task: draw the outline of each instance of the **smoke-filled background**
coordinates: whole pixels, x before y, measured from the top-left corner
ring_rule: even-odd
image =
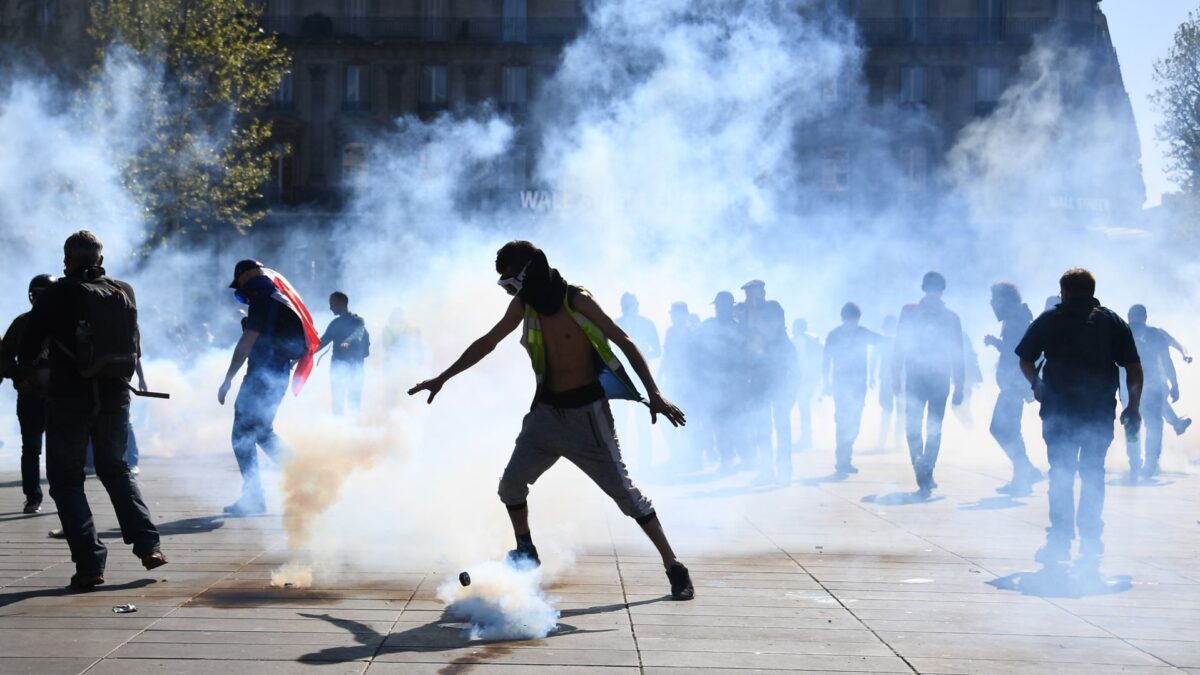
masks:
[[[664,334],[670,302],[682,300],[705,319],[714,295],[759,277],[792,318],[805,317],[820,336],[836,325],[841,304],[856,300],[870,328],[920,296],[920,275],[935,268],[948,278],[947,304],[960,315],[985,377],[972,398],[973,427],[948,414],[942,461],[978,465],[1007,480],[1007,461],[987,432],[996,355],[981,339],[1000,330],[987,303],[992,281],[1013,280],[1036,315],[1067,267],[1084,266],[1098,274],[1098,298],[1121,313],[1138,301],[1185,345],[1200,345],[1190,284],[1198,275],[1196,258],[1136,222],[1140,199],[1128,199],[1138,149],[1119,141],[1123,114],[1094,78],[1094,55],[1055,34],[1042,35],[992,115],[974,121],[956,139],[922,190],[893,151],[936,123],[923,112],[869,104],[860,75],[866,54],[852,22],[814,17],[800,1],[605,0],[591,4],[587,30],[565,48],[560,66],[532,104],[532,123],[521,129],[487,107],[433,120],[402,119],[372,141],[369,166],[331,235],[311,236],[298,227],[270,248],[253,238],[215,243],[211,249],[166,248],[142,257],[144,215],[121,183],[122,158],[137,151],[160,70],[118,49],[109,53],[100,85],[80,95],[43,76],[12,70],[0,82],[0,288],[0,317],[26,310],[25,286],[32,275],[61,270],[61,242],[74,229],[92,229],[104,239],[108,271],[138,290],[149,385],[173,393],[171,402],[135,402],[135,425],[144,456],[170,458],[152,466],[178,480],[179,491],[221,508],[241,489],[228,440],[233,409],[217,405],[216,394],[236,335],[239,307],[224,291],[236,260],[254,256],[294,280],[323,327],[328,292],[344,289],[373,335],[362,421],[356,426],[329,414],[327,361],[298,398],[287,397],[275,425],[294,457],[273,482],[272,508],[282,510],[295,556],[325,574],[384,571],[400,556],[436,564],[478,561],[506,550],[512,537],[494,489],[534,390],[527,359],[513,336],[478,368],[451,382],[432,407],[403,395],[409,385],[436,374],[500,318],[509,300],[495,285],[494,253],[507,239],[533,239],[569,281],[586,286],[614,316],[622,293],[631,290]],[[535,485],[530,504],[537,540],[570,552],[607,539],[612,503],[565,462]],[[738,543],[711,537],[714,525],[738,522],[742,500],[663,485],[649,485],[665,525],[683,551],[726,550]],[[511,154],[530,149],[537,194],[500,203],[481,197],[477,187],[508,170]],[[824,188],[821,147],[844,147],[856,186],[833,196]],[[817,406],[813,471],[825,472],[832,459],[832,406]],[[1195,470],[1196,445],[1168,434],[1162,464],[1169,471]],[[14,416],[0,417],[3,469],[15,468],[20,447]],[[1180,415],[1199,414],[1194,369],[1181,365]],[[228,484],[190,481],[198,462],[220,462],[230,470]],[[299,250],[330,250],[338,265],[316,270],[295,262]],[[1039,423],[1028,407],[1024,426],[1031,457],[1044,466]],[[872,448],[879,413],[870,398],[858,447]],[[701,401],[706,392],[665,390],[666,397]],[[1122,447],[1112,446],[1109,470],[1125,468]],[[637,536],[633,523],[614,521],[620,538]],[[11,387],[0,393],[0,410],[13,410]],[[780,499],[806,500],[801,490],[781,493]],[[221,139],[196,139],[196,153]]]

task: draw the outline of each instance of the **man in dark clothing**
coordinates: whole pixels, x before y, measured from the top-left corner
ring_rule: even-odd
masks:
[[[1014,496],[1029,496],[1033,484],[1043,479],[1042,473],[1029,461],[1022,435],[1021,424],[1024,405],[1031,397],[1014,351],[1033,319],[1030,309],[1023,302],[1016,286],[1005,281],[993,285],[991,291],[991,306],[996,317],[1001,323],[1001,337],[989,335],[984,338],[985,345],[996,348],[999,352],[996,375],[999,394],[993,411],[990,432],[1013,464],[1013,477],[1007,485],[997,488],[997,492]]]
[[[734,316],[735,305],[732,293],[722,290],[714,299],[715,316],[704,321],[699,328],[699,344],[703,365],[701,375],[709,395],[708,411],[710,424],[720,459],[720,471],[726,474],[735,470],[735,459],[743,443],[739,427],[740,415],[744,405],[746,375],[745,335]]]
[[[791,420],[791,411],[795,404],[799,377],[799,365],[796,351],[788,336],[785,311],[777,301],[768,301],[763,308],[759,322],[766,367],[760,378],[767,403],[768,427],[764,453],[759,457],[760,471],[755,483],[762,485],[772,483],[789,486],[793,476],[792,454],[793,450]],[[775,441],[772,447],[770,435],[773,428]]]
[[[369,355],[370,339],[363,319],[349,310],[349,299],[345,293],[338,291],[330,295],[329,307],[336,317],[328,326],[318,345],[319,350],[332,343],[331,376],[332,408],[335,415],[341,415],[347,402],[352,413],[357,413],[361,407],[364,361]]]
[[[880,335],[859,325],[861,310],[854,302],[845,303],[841,311],[842,325],[830,332],[826,339],[823,364],[825,391],[834,397],[836,438],[835,471],[839,474],[857,474],[858,470],[852,464],[853,446],[860,432],[862,414],[864,410],[868,381],[869,350],[880,342]]]
[[[799,448],[803,450],[812,447],[812,401],[816,396],[821,384],[822,352],[823,348],[818,337],[808,332],[808,325],[806,319],[798,318],[793,323],[792,341],[796,351],[799,364],[799,372],[797,396],[799,415]]]
[[[49,383],[48,352],[45,348],[42,354],[32,365],[34,372],[27,385],[17,390],[17,413],[22,442],[21,455],[21,471],[23,492],[26,500],[23,509],[24,514],[40,513],[43,495],[40,483],[40,467],[43,435],[45,430],[45,411]],[[21,343],[30,314],[26,312],[16,317],[4,335],[0,350],[0,381],[15,372]],[[28,295],[31,305],[36,304],[38,297],[55,282],[54,276],[42,274],[32,278],[28,288]]]
[[[1179,390],[1177,376],[1170,354],[1170,342],[1165,331],[1147,325],[1148,314],[1144,305],[1132,306],[1128,314],[1129,325],[1135,340],[1143,372],[1143,388],[1140,409],[1143,421],[1145,449],[1143,458],[1141,436],[1132,436],[1127,439],[1127,453],[1130,465],[1128,483],[1136,483],[1139,477],[1149,479],[1158,474],[1163,438],[1164,421],[1169,396],[1171,401],[1178,400]]]
[[[46,412],[47,478],[76,568],[70,587],[87,591],[103,583],[108,550],[98,537],[84,489],[84,461],[89,440],[93,448],[96,471],[113,504],[124,542],[130,545],[148,571],[168,562],[160,551],[160,537],[133,476],[124,460],[129,424],[129,382],[140,355],[135,298],[132,286],[107,277],[103,268],[102,243],[91,232],[81,231],[69,236],[64,245],[65,276],[44,291],[33,307],[20,345],[18,387],[25,383],[49,344],[50,397]]]
[[[1102,515],[1105,487],[1105,456],[1113,438],[1113,422],[1119,379],[1119,367],[1125,367],[1130,402],[1120,418],[1132,431],[1139,424],[1143,374],[1135,341],[1129,326],[1116,314],[1095,300],[1095,278],[1085,269],[1070,269],[1060,279],[1061,303],[1035,319],[1016,349],[1021,369],[1039,404],[1050,467],[1049,505],[1050,521],[1046,544],[1037,552],[1036,560],[1047,565],[1069,561],[1077,525],[1080,538],[1080,555],[1096,561],[1102,553]],[[1077,471],[1081,482],[1077,514],[1074,502],[1074,484]],[[1044,355],[1045,361],[1040,380],[1036,361]]]
[[[936,485],[933,475],[940,449],[942,423],[950,390],[953,384],[953,405],[960,405],[964,396],[964,361],[961,323],[957,315],[945,307],[941,298],[947,283],[939,272],[929,272],[923,277],[922,286],[925,296],[920,302],[903,307],[898,323],[896,342],[896,357],[893,363],[895,383],[904,382],[907,441],[920,495],[927,498]]]
[[[247,315],[243,320],[243,334],[235,348],[226,377],[218,392],[218,401],[223,405],[233,380],[243,363],[247,363],[247,371],[235,401],[232,444],[243,480],[242,494],[238,500],[223,510],[236,517],[265,513],[265,501],[259,474],[256,445],[276,463],[282,459],[283,449],[273,427],[276,414],[288,387],[293,367],[305,351],[304,327],[300,318],[280,297],[273,280],[265,274],[263,263],[253,260],[244,260],[236,264],[234,280],[231,286],[240,300],[248,305]]]

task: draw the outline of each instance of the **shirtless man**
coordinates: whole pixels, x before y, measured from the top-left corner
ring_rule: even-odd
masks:
[[[500,321],[489,332],[470,345],[456,362],[441,374],[408,390],[410,395],[427,390],[430,404],[448,380],[472,367],[493,351],[500,341],[522,325],[522,343],[529,353],[537,382],[534,405],[526,415],[512,455],[500,481],[499,496],[507,508],[518,547],[508,555],[514,562],[536,565],[540,563],[530,532],[526,499],[531,485],[560,458],[568,459],[586,473],[629,516],[636,520],[661,555],[674,600],[692,600],[694,592],[688,569],[677,560],[650,501],[633,485],[621,455],[607,398],[641,399],[637,390],[609,346],[610,339],[625,354],[646,389],[652,424],[660,414],[677,427],[686,423],[684,414],[660,394],[643,356],[629,337],[582,288],[566,284],[557,270],[550,267],[544,253],[528,241],[511,241],[497,252],[498,284],[514,297]]]

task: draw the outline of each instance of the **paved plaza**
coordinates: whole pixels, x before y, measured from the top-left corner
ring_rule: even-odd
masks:
[[[652,487],[713,506],[728,503],[737,516],[713,528],[711,540],[728,542],[730,554],[682,550],[697,585],[695,602],[670,602],[659,561],[620,516],[611,518],[607,545],[580,551],[574,567],[548,589],[562,613],[558,631],[542,641],[471,642],[436,598],[436,587],[455,571],[398,563],[393,575],[361,575],[304,589],[270,589],[269,572],[285,560],[285,542],[278,514],[245,520],[224,519],[173,488],[163,459],[145,459],[141,480],[172,563],[148,574],[119,542],[112,513],[97,479],[88,480],[88,491],[111,550],[106,584],[93,593],[69,594],[64,589],[72,570],[65,543],[46,536],[58,523],[49,499],[45,514],[22,517],[18,475],[0,472],[0,673],[66,674],[219,673],[223,675],[293,673],[553,673],[652,674],[780,672],[1162,674],[1200,671],[1200,477],[1178,473],[1139,488],[1110,483],[1106,513],[1108,553],[1100,576],[1039,571],[1032,558],[1045,528],[1045,482],[1027,499],[1011,500],[995,495],[1004,472],[945,461],[934,500],[916,503],[907,492],[911,477],[902,453],[860,457],[861,474],[844,481],[821,477],[815,461],[797,470],[814,477],[780,489],[749,487],[749,473],[714,483],[690,482]],[[231,461],[205,464],[199,480],[237,484]],[[114,614],[113,605],[135,603],[137,613]],[[1124,460],[1113,452],[1109,478]]]

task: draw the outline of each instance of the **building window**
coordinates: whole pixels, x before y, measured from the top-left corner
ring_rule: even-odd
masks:
[[[348,32],[353,35],[364,36],[367,34],[367,0],[348,0],[347,14],[348,24]]]
[[[37,5],[37,23],[39,28],[43,31],[47,31],[51,29],[55,21],[57,10],[57,0],[40,0]]]
[[[846,147],[832,147],[824,150],[822,158],[821,181],[822,188],[827,192],[846,192],[849,188],[849,153]]]
[[[286,73],[282,78],[279,86],[272,96],[272,107],[282,110],[286,110],[291,108],[294,100],[293,87],[293,77],[292,73]]]
[[[900,70],[900,94],[899,101],[901,105],[918,106],[924,106],[927,100],[927,69],[922,66],[902,66]]]
[[[926,147],[918,145],[906,148],[902,158],[907,180],[907,185],[910,190],[916,191],[923,190],[927,185],[929,173],[929,152]]]
[[[978,11],[980,22],[980,40],[989,43],[1002,41],[1005,36],[1005,26],[1006,16],[1005,0],[978,0]]]
[[[360,111],[366,111],[369,107],[369,67],[361,64],[346,65],[344,72],[343,105],[344,110],[353,112]]]
[[[509,152],[506,159],[502,179],[506,188],[519,190],[526,187],[528,175],[528,151],[524,145],[516,145]]]
[[[527,38],[527,0],[502,0],[502,41],[507,42],[525,42]]]
[[[826,9],[829,14],[833,16],[849,16],[852,10],[851,5],[851,0],[826,0]]]
[[[368,162],[368,146],[363,143],[350,143],[343,146],[342,159],[342,175],[344,184],[353,187],[361,187],[365,181]]]
[[[449,39],[451,24],[449,8],[449,0],[422,0],[422,36],[425,40],[434,41],[445,41]]]
[[[269,198],[276,202],[288,201],[290,188],[293,183],[294,159],[290,144],[276,144],[273,149],[274,155],[273,169],[270,181],[270,191]]]
[[[905,36],[908,41],[915,42],[924,42],[928,35],[928,0],[902,0],[902,10],[904,19]]]
[[[508,112],[523,112],[527,103],[527,91],[528,69],[523,66],[511,66],[502,68],[501,105],[502,109]]]
[[[422,67],[420,81],[419,103],[422,113],[435,113],[446,109],[448,102],[447,69],[445,65],[431,65]]]
[[[976,75],[976,108],[978,113],[986,114],[994,110],[1007,86],[1007,74],[1005,68],[985,66],[977,68]]]

